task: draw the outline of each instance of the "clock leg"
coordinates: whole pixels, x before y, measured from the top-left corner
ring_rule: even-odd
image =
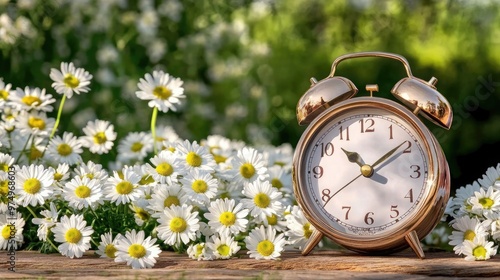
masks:
[[[421,246],[421,244],[417,234],[415,231],[410,231],[405,237],[406,240],[410,246],[416,254],[420,259],[424,259],[425,257],[425,255]]]
[[[302,251],[302,255],[305,256],[309,254],[312,250],[321,240],[323,236],[323,235],[320,231],[316,230],[311,234],[311,235],[303,250]]]

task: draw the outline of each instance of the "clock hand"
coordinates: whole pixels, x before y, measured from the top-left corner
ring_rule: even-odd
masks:
[[[393,154],[397,151],[397,149],[405,143],[408,141],[404,141],[396,147],[391,150],[385,154],[374,163],[370,166],[373,168],[387,159]]]
[[[364,174],[360,174],[355,177],[355,178],[350,181],[345,185],[338,190],[332,195],[328,197],[328,198],[325,202],[323,206],[324,208],[326,205],[331,199],[332,198],[341,191],[353,182],[363,175]]]
[[[347,155],[349,161],[353,163],[357,163],[361,168],[364,165],[363,162],[362,158],[360,156],[357,152],[350,152],[342,148],[341,148],[343,152]]]

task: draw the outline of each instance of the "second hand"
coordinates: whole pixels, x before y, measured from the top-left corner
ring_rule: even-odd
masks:
[[[328,197],[328,200],[324,203],[323,207],[327,206],[326,205],[331,199],[332,198],[341,191],[357,179],[363,174],[360,174],[357,176],[345,185],[338,190],[332,195]]]

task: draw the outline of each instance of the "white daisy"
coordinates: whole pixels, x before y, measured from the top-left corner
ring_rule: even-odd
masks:
[[[94,210],[98,205],[103,203],[103,195],[101,185],[99,181],[95,179],[90,179],[86,177],[83,178],[76,176],[69,182],[65,184],[63,192],[64,199],[69,202],[69,205],[74,208],[80,210],[84,208],[90,207]]]
[[[279,166],[286,170],[291,170],[293,159],[293,147],[289,143],[285,143],[277,147],[271,146],[263,150],[264,159],[266,160],[269,167],[275,166]]]
[[[154,192],[152,193],[148,208],[148,209],[157,214],[153,214],[153,217],[158,217],[159,213],[163,212],[165,208],[168,208],[172,206],[176,206],[185,205],[188,199],[182,187],[176,184],[172,185],[162,184],[158,184],[155,188]]]
[[[184,93],[183,82],[181,79],[170,76],[169,74],[162,71],[154,71],[152,75],[147,73],[144,78],[141,78],[138,84],[140,91],[135,92],[138,98],[144,100],[150,100],[148,106],[152,108],[156,107],[163,112],[168,112],[169,110],[176,111],[175,105],[177,105],[181,103],[180,99],[185,98]]]
[[[57,195],[56,190],[57,190],[63,187],[70,177],[69,166],[67,163],[60,163],[55,170],[53,167],[49,167],[49,170],[55,175],[53,176],[54,180],[53,184],[55,187],[54,191]]]
[[[208,147],[209,150],[217,164],[224,163],[231,156],[233,152],[230,139],[220,135],[209,135],[206,140],[201,140],[201,145]]]
[[[268,181],[256,181],[247,185],[243,190],[243,194],[246,198],[242,199],[243,207],[250,210],[250,215],[254,217],[260,216],[261,220],[264,220],[268,216],[279,213],[282,207],[280,200],[282,196],[280,192],[279,192],[274,188],[271,185]]]
[[[147,164],[143,164],[139,165],[134,165],[133,167],[133,171],[140,176],[141,176],[141,180],[139,181],[139,185],[145,187],[145,190],[149,189],[150,187],[154,187],[156,184],[156,182],[149,170]]]
[[[265,219],[262,219],[262,216],[257,216],[255,220],[255,222],[260,223],[267,227],[271,227],[275,229],[278,232],[285,232],[287,228],[287,224],[284,214],[283,216],[283,211],[282,209],[278,211],[278,214],[272,214],[265,217]]]
[[[141,161],[145,158],[147,154],[153,150],[153,141],[151,135],[144,132],[131,132],[124,138],[120,142],[118,146],[118,150],[119,154],[118,157],[120,161],[124,161],[126,162],[132,160]]]
[[[483,187],[478,191],[475,192],[473,197],[471,197],[469,201],[472,206],[471,212],[483,215],[487,213],[500,211],[500,190],[495,190],[493,186],[490,186],[486,191]]]
[[[95,179],[101,182],[101,183],[105,183],[108,177],[108,175],[105,169],[104,170],[101,164],[97,164],[91,161],[86,162],[88,163],[81,163],[78,167],[74,169],[75,173],[82,178],[86,177],[90,179]]]
[[[160,214],[158,219],[159,225],[157,228],[159,238],[163,240],[166,244],[178,247],[182,244],[187,244],[192,240],[196,240],[196,233],[200,227],[198,216],[198,212],[192,212],[193,207],[190,204],[189,206],[185,205],[177,206],[173,205],[167,208]]]
[[[239,203],[235,206],[236,200],[224,198],[226,199],[218,199],[211,202],[208,208],[208,212],[203,215],[208,220],[208,224],[214,232],[218,232],[222,234],[228,234],[230,233],[235,234],[246,231],[246,229],[248,222],[247,216],[250,210],[246,209],[243,209],[243,204]]]
[[[54,82],[51,86],[60,94],[64,94],[67,98],[71,98],[74,93],[78,94],[87,92],[91,89],[88,86],[93,76],[82,68],[76,68],[72,62],[69,63],[63,62],[61,64],[61,70],[56,69],[52,68],[50,72],[50,77]]]
[[[23,235],[23,228],[25,224],[25,221],[22,216],[20,212],[16,214],[18,215],[7,218],[8,215],[3,215],[5,214],[0,215],[0,250],[5,250],[10,251],[15,250],[24,242]],[[15,242],[10,241],[15,239]]]
[[[108,178],[108,179],[104,186],[105,197],[111,200],[111,202],[116,203],[116,205],[125,204],[132,202],[138,199],[142,195],[142,191],[138,183],[142,178],[134,172],[132,168],[125,168],[122,170],[123,176],[121,176],[117,171],[113,171],[113,176]]]
[[[9,171],[9,167],[13,164],[15,159],[11,156],[8,154],[0,153],[0,171],[7,172]]]
[[[291,173],[286,171],[282,166],[275,165],[268,168],[269,180],[272,186],[282,193],[284,197],[283,202],[285,204],[290,204],[294,199],[293,191],[292,186],[292,180]]]
[[[245,239],[245,243],[248,250],[247,254],[249,254],[250,258],[271,260],[272,259],[276,259],[280,257],[285,245],[287,243],[282,234],[276,235],[276,231],[270,227],[265,227],[261,225],[259,228],[254,228]]]
[[[198,169],[206,171],[213,171],[216,165],[215,161],[209,151],[207,147],[201,146],[195,141],[191,144],[188,139],[183,142],[179,142],[177,146],[175,152],[178,158],[180,158],[182,164],[187,170]]]
[[[191,200],[203,204],[207,203],[216,196],[217,189],[218,185],[218,180],[212,176],[209,172],[195,169],[193,169],[186,174],[180,181],[187,196]]]
[[[159,246],[155,244],[157,239],[149,236],[146,238],[143,230],[136,233],[135,228],[131,232],[127,231],[124,237],[118,239],[116,246],[116,255],[115,262],[125,262],[134,269],[147,268],[152,268],[155,264],[158,257],[161,252]]]
[[[52,130],[55,124],[55,119],[51,118],[48,118],[45,112],[41,112],[33,111],[34,112],[21,111],[18,117],[18,121],[16,127],[20,130],[21,134],[27,135],[44,136],[48,136]]]
[[[81,147],[82,145],[78,138],[70,132],[64,132],[62,137],[58,136],[53,137],[50,141],[47,150],[47,155],[54,161],[58,163],[66,163],[70,165],[76,164],[82,161],[82,159],[80,155],[83,151]]]
[[[216,259],[229,259],[239,251],[241,247],[238,246],[238,242],[234,240],[234,237],[228,234],[223,234],[215,234],[211,237],[211,241],[206,243],[206,245],[210,250]]]
[[[51,94],[46,94],[45,89],[25,87],[25,89],[17,88],[15,92],[11,96],[10,101],[8,104],[13,108],[19,111],[28,111],[33,110],[37,111],[52,112],[53,108],[51,104],[56,101]]]
[[[487,169],[485,174],[483,175],[481,179],[478,179],[478,181],[483,187],[487,188],[491,186],[495,186],[495,182],[500,181],[500,163],[495,167],[490,167]],[[498,185],[497,188],[500,188],[500,185]]]
[[[51,229],[58,221],[58,212],[56,207],[54,203],[50,202],[49,210],[42,210],[40,213],[43,218],[34,218],[32,219],[32,223],[38,225],[37,234],[38,238],[43,241],[46,241],[49,233]]]
[[[50,197],[53,191],[50,187],[53,182],[53,173],[47,169],[45,169],[43,165],[36,166],[33,164],[29,166],[22,166],[17,172],[15,180],[16,187],[15,191],[18,196],[18,204],[24,207],[29,205],[33,206],[45,204],[45,199]]]
[[[91,234],[95,231],[89,226],[85,226],[87,224],[82,215],[76,215],[72,214],[70,217],[66,216],[61,217],[61,221],[57,223],[52,230],[54,234],[54,241],[61,243],[58,247],[59,252],[63,255],[72,258],[76,257],[78,258],[82,257],[84,252],[90,248]]]
[[[155,144],[160,151],[166,148],[163,144],[166,140],[166,142],[174,143],[181,139],[180,138],[173,128],[169,126],[160,126],[156,128],[156,135]]]
[[[488,234],[487,229],[483,223],[477,218],[471,218],[468,216],[464,216],[454,220],[451,225],[454,230],[452,231],[452,235],[449,236],[449,245],[454,246],[454,250],[456,254],[462,254],[464,249],[464,241],[467,240],[472,241],[476,238],[481,239],[487,237]]]
[[[256,181],[263,180],[267,180],[267,170],[265,162],[262,155],[254,148],[245,147],[237,152],[237,156],[232,163],[233,167],[232,174],[234,183],[237,189],[241,189],[241,185],[245,186]]]
[[[287,226],[289,230],[284,233],[288,238],[288,242],[293,245],[300,249],[305,246],[312,233],[316,230],[314,226],[308,222],[304,215],[302,211],[298,206],[294,205],[292,208],[291,213],[285,216],[287,222]]]
[[[188,256],[192,259],[198,260],[210,260],[212,259],[212,255],[210,251],[204,242],[200,242],[202,243],[193,243],[187,248],[187,252]]]
[[[486,222],[487,222],[490,229],[491,236],[494,240],[499,241],[500,241],[500,212],[491,212],[493,213],[489,213],[485,214],[486,219],[487,218]]]
[[[176,169],[180,168],[180,162],[178,158],[171,152],[167,150],[163,150],[152,158],[151,158],[150,162],[154,165],[152,166],[148,164],[148,168],[153,177],[155,181],[161,184],[166,184],[164,183],[170,184],[178,182],[178,178],[177,178],[179,174]]]
[[[33,136],[29,134],[20,133],[20,130],[15,129],[10,135],[11,139],[11,156],[15,158],[20,165],[32,163],[42,159],[43,153],[45,151],[46,141],[47,137]]]
[[[90,121],[88,122],[86,127],[83,128],[83,132],[84,132],[86,136],[81,137],[82,142],[83,146],[89,148],[91,152],[99,154],[108,153],[114,145],[113,141],[115,140],[117,135],[114,131],[114,126],[107,121],[99,120],[95,120],[94,122]]]
[[[10,99],[11,95],[15,93],[11,90],[12,86],[11,84],[6,84],[3,80],[3,78],[0,78],[0,109],[4,109],[5,106]]]
[[[151,218],[151,214],[147,211],[149,205],[148,200],[144,199],[139,199],[136,201],[132,202],[129,206],[129,207],[132,211],[134,214],[134,219],[137,225],[139,226],[143,226],[144,222],[146,222]]]
[[[115,259],[117,250],[116,246],[118,242],[123,237],[119,232],[113,240],[112,232],[108,232],[101,235],[101,241],[99,244],[98,249],[96,252],[100,257],[101,258],[108,258]]]
[[[10,200],[9,197],[9,184],[8,173],[6,172],[0,171],[0,215],[7,213],[8,209],[8,205]]]
[[[494,242],[489,242],[484,238],[479,238],[481,239],[476,239],[472,241],[468,240],[464,240],[464,249],[462,253],[466,256],[465,259],[470,261],[477,260],[488,260],[492,256],[496,255],[498,246],[494,246]]]

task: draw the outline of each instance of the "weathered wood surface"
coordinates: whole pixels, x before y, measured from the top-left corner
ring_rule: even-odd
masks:
[[[6,263],[7,257],[6,253],[2,252],[3,259],[0,265],[0,279],[126,279],[316,279],[424,279],[430,277],[456,279],[500,277],[500,258],[479,262],[472,262],[466,261],[452,253],[444,252],[427,252],[425,260],[420,260],[412,252],[408,251],[388,256],[366,256],[344,251],[321,251],[317,250],[305,257],[301,256],[299,252],[286,252],[279,261],[261,261],[250,259],[246,256],[229,260],[205,261],[197,261],[189,259],[186,255],[163,251],[153,269],[133,270],[123,263],[116,263],[109,259],[101,259],[92,252],[88,252],[80,259],[70,259],[57,254],[48,255],[35,252],[24,251],[16,252],[15,272],[10,272]]]

